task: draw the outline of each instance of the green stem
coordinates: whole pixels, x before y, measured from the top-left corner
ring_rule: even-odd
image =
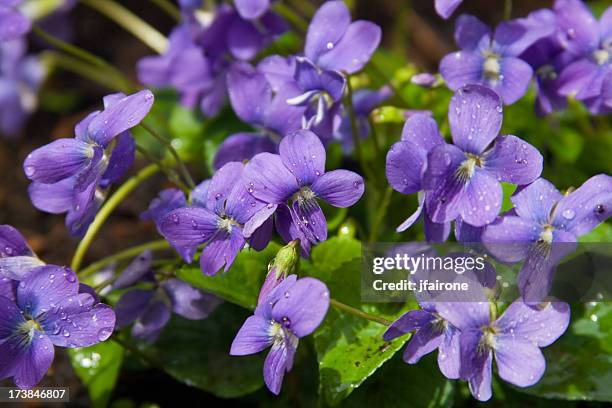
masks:
[[[376,217],[374,221],[368,241],[371,243],[377,239],[380,227],[385,217],[389,207],[392,193],[392,189],[389,185],[386,189],[381,201],[381,203],[376,214]]]
[[[278,13],[282,17],[286,20],[299,31],[305,33],[308,28],[308,24],[305,20],[286,5],[281,2],[276,2],[273,7],[274,11]]]
[[[91,264],[79,273],[79,277],[82,278],[88,277],[107,266],[120,261],[133,258],[146,250],[156,251],[170,249],[170,244],[165,240],[157,240],[129,248]]]
[[[381,324],[382,325],[389,326],[393,323],[381,317],[369,314],[351,306],[345,304],[334,299],[330,299],[330,304],[336,308],[348,313],[356,316],[362,318]]]
[[[363,170],[366,176],[366,178],[372,181],[375,180],[375,175],[370,170],[368,163],[365,162],[361,145],[361,137],[358,126],[356,112],[355,114],[353,103],[353,91],[350,82],[350,78],[347,73],[347,78],[346,82],[347,86],[347,94],[345,98],[345,106],[349,115],[350,121],[351,131],[355,154],[357,159]]]
[[[169,180],[175,184],[182,190],[187,194],[189,194],[191,190],[180,178],[178,174],[174,168],[168,165],[153,155],[140,145],[136,145],[136,151],[147,160],[152,163],[157,164],[161,169]]]
[[[133,35],[146,45],[161,55],[167,49],[168,39],[158,31],[139,17],[123,6],[112,0],[81,0],[82,3],[90,7],[103,14]]]
[[[163,136],[159,134],[152,128],[148,125],[143,122],[139,125],[143,128],[152,136],[166,146],[175,160],[183,177],[187,183],[188,186],[192,189],[196,187],[196,185],[187,168],[184,162],[183,162],[175,148],[173,147],[171,142]]]
[[[51,65],[74,73],[113,91],[120,91],[128,93],[131,92],[114,77],[107,74],[99,68],[69,55],[63,54],[53,51],[42,51],[41,55],[42,61],[47,61]]]
[[[511,19],[513,5],[513,1],[511,0],[505,0],[504,5],[504,20],[508,20]]]
[[[128,180],[110,197],[102,207],[89,227],[86,234],[79,244],[71,262],[71,267],[73,271],[78,272],[88,248],[104,223],[114,210],[122,201],[122,200],[145,180],[161,170],[155,163],[142,169],[139,173]]]
[[[180,22],[182,18],[181,15],[180,11],[175,5],[170,2],[166,0],[149,0],[157,6],[167,14],[178,22]]]

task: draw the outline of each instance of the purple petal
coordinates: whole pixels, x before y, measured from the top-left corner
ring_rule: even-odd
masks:
[[[208,187],[208,195],[206,201],[206,208],[218,214],[222,214],[224,212],[226,201],[232,192],[236,184],[240,183],[244,168],[243,164],[239,162],[231,162],[226,164],[221,168],[215,172]]]
[[[31,27],[31,23],[29,19],[17,10],[8,7],[0,6],[0,41],[8,41],[16,39],[27,33]]]
[[[9,225],[0,225],[0,257],[7,257],[24,255],[27,256],[32,256],[33,252],[29,247],[23,235],[15,228]]]
[[[330,95],[334,102],[338,101],[342,98],[346,84],[345,78],[337,72],[332,70],[322,70],[307,59],[302,58],[298,58],[295,73],[295,79],[299,87],[304,93],[301,95],[288,99],[287,102],[292,105],[304,105],[310,100],[311,94],[307,91],[323,91]]]
[[[541,225],[530,220],[514,216],[505,216],[499,218],[494,222],[486,226],[482,234],[482,241],[490,252],[498,259],[504,262],[517,262],[522,260],[526,257],[531,244],[539,239],[542,229]]]
[[[390,341],[398,337],[400,337],[412,331],[418,330],[426,325],[430,324],[436,317],[432,314],[423,310],[412,310],[404,314],[390,325],[383,335],[383,339],[386,341]]]
[[[403,194],[412,194],[422,190],[421,179],[427,157],[426,151],[418,146],[405,141],[400,141],[391,146],[386,158],[386,177],[393,189]]]
[[[155,299],[154,300],[135,323],[132,328],[131,334],[134,338],[151,343],[157,339],[162,330],[170,320],[171,314],[169,307],[163,299]]]
[[[209,240],[217,230],[219,217],[209,210],[202,208],[191,207],[177,209],[172,211],[162,218],[159,223],[159,228],[160,232],[168,241],[172,245],[176,248],[186,262],[190,262],[198,246]]]
[[[597,22],[588,8],[581,0],[557,0],[554,4],[554,9],[559,29],[561,41],[564,47],[572,53],[579,56],[594,49],[598,45],[599,37]]]
[[[272,218],[270,217],[259,227],[252,233],[250,237],[249,242],[250,247],[257,251],[261,251],[265,249],[268,245],[272,238],[273,231],[274,227],[274,223]],[[244,236],[244,230],[243,233]]]
[[[46,264],[35,256],[14,256],[10,257],[0,257],[0,277],[4,277],[19,281],[25,279],[34,268],[45,265]]]
[[[51,265],[47,265],[35,269],[18,285],[17,298],[20,309],[31,316],[36,316],[53,309],[62,302],[62,300],[76,296],[79,290],[79,285],[76,274],[71,269]]]
[[[455,93],[450,102],[448,117],[454,144],[466,152],[481,154],[489,144],[498,136],[503,118],[501,101],[498,95],[489,88],[478,85],[468,85]]]
[[[329,48],[329,43],[325,44],[328,51],[322,54],[318,59],[318,65],[325,69],[330,70],[342,71],[351,74],[361,70],[371,58],[380,43],[382,34],[381,28],[377,25],[368,21],[356,21],[351,23],[340,40],[337,42],[331,42],[333,48]]]
[[[272,345],[273,339],[270,334],[271,325],[269,320],[259,316],[255,315],[249,317],[245,322],[237,334],[231,346],[230,355],[239,356],[255,354],[267,348]]]
[[[239,60],[247,61],[255,57],[259,51],[264,47],[266,38],[264,36],[253,23],[236,17],[231,23],[228,29],[227,36],[227,41],[228,47],[232,56]]]
[[[19,325],[25,323],[24,318],[20,311],[11,299],[0,294],[0,343],[14,334]]]
[[[152,200],[147,210],[140,214],[141,220],[152,220],[156,223],[169,212],[178,208],[187,206],[187,202],[184,191],[173,188],[162,190],[156,198]]]
[[[554,212],[553,225],[562,227],[562,229],[573,233],[578,236],[588,233],[598,225],[608,219],[612,214],[612,177],[605,174],[600,174],[590,178],[580,187],[574,191],[560,199]]]
[[[17,281],[12,280],[7,278],[0,278],[0,297],[4,297],[14,304],[16,303],[16,291]],[[0,334],[0,338],[4,338],[2,334]],[[6,307],[2,310],[8,310]],[[4,320],[5,322],[9,320]]]
[[[354,205],[362,196],[364,192],[364,181],[362,177],[351,171],[339,169],[326,173],[314,181],[312,185],[312,191],[320,198],[334,206],[343,208]]]
[[[135,157],[136,144],[132,136],[129,132],[125,132],[116,137],[117,142],[108,160],[108,166],[102,177],[100,184],[104,188],[122,179],[123,177],[133,165]]]
[[[412,336],[407,345],[403,355],[404,361],[410,364],[417,364],[423,356],[430,353],[438,348],[443,338],[443,333],[439,332],[432,324],[427,324],[422,327]]]
[[[444,143],[444,139],[440,133],[436,122],[430,115],[421,113],[409,117],[405,123],[402,132],[401,140],[415,145],[428,152],[435,146]]]
[[[40,322],[47,335],[54,345],[67,348],[87,347],[107,340],[114,331],[116,318],[115,313],[111,307],[103,304],[98,304],[92,307],[94,300],[91,295],[82,293],[74,297],[65,299],[54,309],[46,313]]]
[[[542,178],[536,180],[532,183],[516,191],[510,199],[514,205],[517,215],[524,219],[532,221],[538,224],[543,225],[549,222],[552,209],[563,197],[553,184]]]
[[[306,239],[315,244],[326,240],[328,232],[326,219],[322,210],[316,200],[312,200],[304,203],[294,202],[290,212],[292,218],[292,222],[297,226]],[[296,239],[299,237],[294,237],[291,239]]]
[[[82,237],[86,232],[89,226],[93,220],[105,197],[104,192],[98,189],[97,188],[97,181],[93,181],[84,191],[79,192],[75,191],[72,207],[68,211],[65,223],[71,234],[78,237]]]
[[[325,149],[319,138],[313,132],[304,129],[296,131],[289,135],[283,138],[279,146],[279,151],[281,159],[285,166],[295,177],[300,185],[308,185],[314,183],[325,172],[325,162],[326,156]]]
[[[270,0],[236,0],[234,3],[237,10],[241,17],[245,19],[250,20],[256,19],[260,17],[267,11],[270,6]]]
[[[191,191],[190,196],[193,206],[200,207],[206,207],[206,203],[208,196],[208,192],[211,181],[211,179],[207,179],[199,184]]]
[[[12,377],[16,386],[21,389],[30,389],[35,387],[42,379],[51,366],[54,359],[54,347],[49,338],[37,331],[33,335],[30,343],[26,346],[27,341],[19,336],[13,337],[0,345],[0,378]]]
[[[590,85],[597,76],[599,71],[598,65],[594,62],[588,59],[580,59],[565,67],[558,78],[559,88],[558,92],[562,95],[567,96],[576,95],[580,93]]]
[[[463,50],[479,50],[489,46],[492,34],[490,28],[480,20],[473,16],[464,14],[457,18],[455,26],[455,40],[458,46]]]
[[[248,123],[255,124],[261,124],[263,120],[264,107],[269,104],[272,99],[272,89],[264,74],[256,70],[247,63],[234,63],[230,69],[228,75],[228,92],[232,107],[239,118]]]
[[[458,51],[446,55],[440,62],[439,71],[448,87],[454,91],[468,84],[480,83],[482,80],[483,68],[485,61],[484,57],[480,53],[469,51]]]
[[[287,341],[281,341],[274,343],[264,363],[264,378],[266,385],[270,391],[276,395],[280,393],[285,372],[290,371],[297,346],[297,344],[290,343],[289,345]]]
[[[445,319],[449,321],[452,325],[460,330],[479,329],[485,326],[488,326],[490,322],[489,307],[488,302],[438,302],[435,307],[438,314]]]
[[[111,106],[103,111],[92,120],[88,128],[89,134],[92,139],[102,146],[106,146],[113,138],[127,130],[139,124],[149,112],[152,106],[154,99],[153,94],[148,90],[144,90],[118,100]]]
[[[448,19],[462,2],[464,0],[435,0],[435,7],[437,14],[444,18],[444,19]]]
[[[245,224],[243,230],[243,234],[245,238],[249,238],[264,224],[269,220],[276,211],[278,205],[272,204],[268,204],[253,215]]]
[[[273,307],[272,312],[272,316],[274,320],[284,325],[294,334],[299,338],[305,337],[313,332],[321,323],[325,317],[329,306],[329,291],[324,283],[316,279],[307,277],[298,280],[291,288],[287,289],[284,294]]]
[[[93,147],[87,143],[74,139],[59,139],[33,151],[25,159],[23,168],[26,175],[30,180],[49,184],[58,182],[63,179],[77,174],[80,170],[86,166],[93,156]]]
[[[505,104],[512,104],[522,97],[527,91],[533,75],[533,70],[529,64],[519,58],[507,57],[500,61],[502,79],[490,83],[492,87],[501,97]]]
[[[268,153],[260,153],[246,164],[243,176],[243,181],[249,192],[256,198],[267,203],[279,204],[284,202],[292,196],[299,188],[295,177],[284,164],[280,156]]]
[[[518,56],[537,41],[554,34],[557,28],[555,15],[551,10],[543,9],[530,13],[527,17],[503,22],[497,26],[495,31],[493,49],[501,55],[508,56]]]
[[[351,18],[349,10],[342,1],[330,1],[323,4],[317,11],[313,17],[309,26],[306,38],[305,51],[306,57],[314,61],[318,60],[319,56],[329,50],[328,44],[332,43],[332,47],[341,39],[351,22]]]
[[[570,309],[567,303],[559,302],[547,303],[543,308],[534,308],[530,307],[521,301],[517,300],[511,304],[497,321],[496,326],[508,337],[514,336],[515,340],[529,342],[540,347],[545,347],[551,344],[559,338],[566,330],[569,324],[570,318]]]
[[[155,294],[152,290],[135,289],[123,294],[115,306],[117,321],[117,328],[121,329],[132,324],[140,317],[150,304]]]
[[[472,226],[479,227],[486,225],[494,221],[501,209],[503,197],[503,193],[501,185],[497,179],[485,171],[477,169],[474,173],[466,187],[463,198],[459,206],[459,211],[463,220]]]
[[[492,381],[492,353],[489,351],[479,352],[478,343],[481,336],[481,332],[473,331],[461,334],[460,342],[461,352],[461,378],[468,378],[470,391],[473,397],[480,401],[486,401],[490,399],[492,395],[491,385]]]
[[[455,176],[456,171],[466,158],[465,154],[458,148],[452,145],[440,145],[435,147],[429,152],[427,162],[427,168],[423,175],[423,188],[427,190],[426,197],[426,205],[427,213],[432,221],[440,223],[450,222],[458,217],[459,213],[459,204],[463,196],[464,183]]]
[[[506,381],[514,385],[521,387],[527,387],[533,385],[539,381],[544,373],[546,364],[544,358],[538,346],[528,340],[517,338],[512,335],[502,335],[496,336],[495,342],[495,358],[499,376]]]
[[[451,222],[439,223],[433,222],[427,214],[427,212],[425,212],[423,217],[424,231],[425,238],[427,242],[445,242],[448,238],[450,234],[451,226]]]
[[[142,279],[147,274],[152,271],[153,254],[151,250],[145,250],[145,251],[132,260],[132,261],[121,273],[114,283],[112,288],[117,289],[130,287]]]
[[[226,273],[232,265],[236,256],[244,246],[245,240],[239,227],[235,226],[228,232],[219,230],[204,249],[200,258],[200,268],[205,275],[211,276],[216,274],[222,267]]]
[[[279,234],[282,238],[284,242],[288,243],[299,238],[302,251],[302,255],[306,257],[309,256],[311,244],[310,237],[306,236],[304,231],[294,221],[294,217],[292,214],[293,210],[289,209],[288,205],[279,205],[277,208],[275,223],[276,228]]]
[[[481,242],[481,236],[484,229],[483,227],[475,227],[465,222],[461,218],[455,220],[454,234],[458,242],[465,243],[476,243]]]
[[[538,150],[528,143],[517,137],[512,135],[498,137],[492,150],[487,153],[484,168],[495,175],[498,180],[521,185],[528,184],[532,182],[540,176],[543,166],[543,158]]]
[[[73,206],[74,192],[74,178],[67,178],[56,183],[48,184],[37,182],[32,182],[28,188],[28,192],[33,205],[38,209],[42,211],[54,214],[60,214],[68,211]]]
[[[166,291],[172,302],[172,308],[173,312],[188,319],[195,320],[205,319],[214,311],[221,301],[216,297],[212,295],[204,293],[188,284],[177,279],[169,279],[161,284],[162,288]]]
[[[414,223],[420,219],[423,212],[425,196],[420,192],[418,196],[419,201],[418,206],[414,213],[412,214],[403,222],[396,228],[396,232],[402,232],[410,228]]]
[[[217,169],[230,162],[243,162],[251,159],[256,155],[263,152],[275,153],[277,149],[276,145],[269,137],[256,133],[241,132],[232,135],[225,139],[219,147],[214,160],[214,168]]]
[[[453,328],[450,328],[446,330],[439,346],[438,361],[439,368],[445,377],[451,379],[456,379],[460,378],[461,355],[460,354],[460,339],[461,333]]]

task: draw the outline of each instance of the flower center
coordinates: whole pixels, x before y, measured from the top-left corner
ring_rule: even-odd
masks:
[[[485,60],[483,66],[483,76],[490,82],[494,85],[500,80],[504,78],[501,74],[500,58],[498,55],[491,53],[485,53]]]
[[[601,66],[602,65],[606,64],[610,61],[611,55],[610,56],[610,51],[606,49],[599,49],[593,52],[593,57],[596,63]]]
[[[537,71],[537,74],[540,78],[544,80],[548,80],[552,81],[557,79],[558,75],[556,71],[552,65],[549,64],[541,66]]]
[[[42,331],[42,327],[40,325],[36,320],[30,319],[23,323],[18,327],[18,333],[26,336],[29,340],[30,342],[34,335],[35,331]]]
[[[473,175],[475,171],[476,167],[484,167],[484,159],[479,156],[475,155],[471,153],[466,153],[466,160],[461,163],[456,172],[457,178],[463,182],[467,182]]]
[[[446,331],[448,326],[448,322],[444,319],[440,317],[439,317],[433,321],[432,322],[433,330],[437,333],[443,333]]]
[[[477,349],[478,354],[483,354],[495,348],[495,337],[497,332],[495,328],[490,326],[486,326],[482,328],[483,334],[480,339],[478,344]]]
[[[316,194],[307,186],[303,186],[305,187],[301,187],[299,191],[295,193],[292,197],[293,201],[297,201],[298,205],[302,208],[306,207],[316,198]]]
[[[551,244],[553,240],[553,232],[554,228],[551,224],[548,224],[544,225],[543,230],[540,235],[538,242],[547,244]]]
[[[227,232],[227,233],[231,233],[234,226],[238,225],[238,224],[233,218],[227,217],[222,217],[218,222],[218,228]]]
[[[293,344],[295,346],[297,346],[298,338],[289,330],[290,322],[288,318],[284,317],[282,323],[277,322],[274,320],[270,320],[270,328],[268,334],[273,340],[273,344],[279,344],[285,342]]]

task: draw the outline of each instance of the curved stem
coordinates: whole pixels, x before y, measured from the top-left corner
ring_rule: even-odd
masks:
[[[368,241],[371,243],[377,239],[379,230],[382,223],[385,217],[389,207],[392,193],[392,187],[388,186],[382,198],[381,203],[378,209],[370,234]]]
[[[73,271],[77,272],[81,265],[84,257],[91,243],[108,217],[127,195],[131,192],[146,179],[157,173],[160,169],[158,165],[153,164],[144,168],[136,175],[125,182],[106,202],[102,207],[94,220],[88,229],[86,234],[79,244],[71,262],[71,267]]]
[[[378,316],[375,316],[348,305],[345,304],[334,299],[330,299],[330,304],[336,308],[353,315],[378,323],[382,325],[388,326],[392,324],[392,322]]]
[[[157,164],[164,173],[169,180],[175,184],[188,195],[191,190],[180,178],[178,174],[175,169],[156,157],[150,153],[143,147],[137,144],[136,147],[136,151],[147,160],[152,163]]]
[[[180,22],[182,17],[180,11],[175,5],[170,2],[166,0],[149,0],[157,6],[167,14],[178,22]]]
[[[127,88],[111,75],[108,75],[97,67],[69,55],[50,50],[41,52],[41,58],[47,61],[54,66],[74,73],[93,82],[116,92],[117,91],[128,93],[131,91]]]
[[[159,134],[152,128],[148,125],[144,123],[141,123],[140,126],[145,129],[148,133],[167,147],[173,157],[176,161],[180,171],[188,186],[192,189],[196,187],[195,183],[188,170],[175,148],[172,145],[171,141]]]
[[[142,42],[161,55],[167,48],[168,42],[167,38],[149,24],[123,6],[111,0],[81,0],[82,3],[92,8],[111,19],[120,26],[132,34]]]
[[[145,250],[149,250],[156,251],[170,249],[171,247],[169,243],[165,240],[157,240],[126,249],[113,255],[107,257],[97,262],[91,264],[79,273],[79,278],[84,278],[93,275],[94,273],[115,262],[133,258],[137,256]]]

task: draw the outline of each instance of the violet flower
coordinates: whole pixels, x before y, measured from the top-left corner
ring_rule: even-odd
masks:
[[[245,187],[252,196],[268,204],[254,216],[245,228],[245,235],[249,236],[252,231],[276,212],[276,229],[287,243],[295,239],[300,239],[304,255],[308,255],[311,245],[327,239],[327,225],[325,217],[317,201],[321,199],[336,207],[348,207],[354,205],[364,193],[364,182],[362,177],[352,171],[344,170],[325,171],[326,152],[319,138],[310,130],[298,130],[282,139],[279,146],[279,155],[268,153],[260,153],[247,163],[243,180]]]
[[[242,132],[231,135],[221,144],[214,160],[214,167],[219,168],[228,162],[249,160],[258,153],[265,152],[276,153],[279,140],[286,134],[301,128],[302,116],[305,108],[288,104],[287,100],[298,94],[299,90],[292,77],[296,67],[293,59],[288,59],[278,56],[270,56],[260,62],[256,69],[246,63],[234,63],[228,74],[228,91],[232,107],[239,118],[256,128],[256,132]]]
[[[560,29],[564,33],[563,44],[567,51],[579,58],[570,64],[562,71],[559,79],[560,85],[559,92],[563,95],[572,96],[579,100],[583,101],[590,111],[595,114],[609,112],[603,103],[602,92],[603,81],[606,75],[612,71],[612,6],[603,13],[598,23],[583,2],[576,0],[557,0],[554,7]]]
[[[31,273],[16,286],[15,300],[0,295],[0,320],[2,324],[0,328],[0,380],[12,377],[17,387],[27,389],[35,387],[41,380],[53,362],[55,346],[71,348],[87,347],[107,340],[113,332],[115,324],[115,314],[110,306],[98,303],[89,293],[79,293],[80,286],[75,273],[69,269],[51,265],[34,268]]]
[[[491,223],[500,212],[502,201],[502,181],[515,184],[527,184],[538,178],[542,170],[543,158],[537,149],[513,135],[499,136],[503,115],[503,109],[499,96],[490,89],[480,85],[470,85],[458,90],[451,100],[448,112],[450,129],[454,145],[442,144],[433,147],[428,153],[427,166],[422,179],[423,186],[426,191],[425,207],[432,221],[440,223],[448,222],[459,217],[472,226],[479,227]]]
[[[490,252],[503,262],[515,262],[526,260],[519,273],[519,288],[524,299],[529,302],[540,301],[548,294],[552,280],[553,267],[573,249],[578,237],[589,232],[612,215],[612,177],[601,174],[589,179],[579,188],[564,196],[547,180],[539,179],[516,192],[511,198],[515,208],[511,213],[498,218],[495,222],[487,226],[482,235],[482,241]]]
[[[392,89],[388,86],[382,86],[379,90],[361,89],[355,92],[352,99],[353,108],[357,123],[358,132],[362,139],[367,138],[371,130],[369,121],[372,111],[392,96]],[[335,118],[336,122],[334,133],[334,139],[340,142],[345,152],[350,153],[353,149],[353,140],[351,120],[350,116],[345,109]]]
[[[105,191],[111,184],[122,178],[132,165],[135,153],[135,143],[128,130],[143,120],[153,104],[153,95],[148,89],[129,96],[118,94],[109,95],[104,98],[104,110],[91,113],[75,127],[75,138],[69,139],[65,138],[56,140],[30,153],[24,161],[24,171],[27,177],[34,182],[29,187],[30,197],[34,205],[42,211],[57,214],[67,212],[66,224],[73,235],[82,236],[92,221],[104,197]]]
[[[422,177],[427,165],[427,154],[436,146],[445,144],[434,119],[427,114],[421,113],[412,116],[406,121],[402,131],[401,140],[391,147],[386,158],[386,177],[393,189],[403,194],[418,194],[419,205],[415,213],[395,229],[398,233],[409,229],[422,215],[426,240],[430,242],[444,242],[450,234],[450,222],[436,223],[432,221],[428,215],[427,211],[423,211],[426,206],[425,201],[425,193],[422,182]]]
[[[28,275],[33,268],[44,265],[44,262],[39,259],[29,246],[25,239],[19,231],[10,225],[0,225],[0,278],[5,278],[15,280],[22,280]]]
[[[249,239],[250,246],[259,251],[266,247],[271,237],[272,227],[271,221],[262,223],[249,237],[243,234],[243,226],[256,213],[266,207],[266,203],[256,200],[247,191],[242,180],[244,165],[238,162],[230,162],[217,171],[210,182],[201,193],[201,197],[191,197],[194,205],[170,211],[159,222],[158,227],[161,233],[177,250],[187,262],[191,262],[197,248],[203,244],[207,244],[200,257],[200,267],[205,275],[215,275],[222,267],[226,271],[230,268],[235,258]],[[206,207],[201,207],[202,202]]]
[[[307,277],[297,280],[297,275],[289,275],[264,298],[258,305],[253,315],[247,319],[237,334],[232,344],[230,354],[236,356],[255,354],[269,347],[271,349],[264,363],[264,379],[268,389],[276,395],[280,393],[285,372],[289,372],[292,368],[295,354],[300,339],[312,333],[322,322],[327,312],[329,305],[329,291],[324,283],[316,279]]]
[[[460,378],[468,380],[471,393],[478,401],[486,401],[491,398],[492,362],[495,357],[498,375],[504,380],[518,387],[530,387],[541,379],[545,371],[546,363],[540,348],[548,346],[561,336],[569,326],[570,312],[568,304],[560,302],[548,303],[537,309],[529,307],[520,301],[514,301],[498,319],[492,321],[488,302],[467,302],[441,303],[436,306],[438,314],[459,330],[461,357]]]
[[[27,33],[31,27],[31,23],[29,19],[21,13],[18,9],[22,2],[22,0],[0,0],[0,42],[2,42],[16,39]]]
[[[455,31],[455,39],[461,50],[447,55],[440,61],[440,72],[450,89],[455,90],[469,84],[481,84],[489,86],[498,93],[506,104],[511,104],[515,102],[526,93],[533,73],[532,68],[524,61],[518,57],[521,53],[537,40],[551,34],[555,27],[547,25],[529,25],[527,20],[517,20],[501,23],[496,29],[494,33],[483,23],[475,17],[467,15],[462,15],[457,19]]]
[[[190,320],[201,320],[207,318],[216,308],[221,301],[216,297],[205,293],[178,279],[172,278],[157,282],[154,276],[152,266],[152,254],[149,250],[132,261],[121,274],[113,285],[113,289],[125,289],[141,281],[149,283],[152,287],[148,289],[137,288],[129,290],[121,296],[115,308],[117,316],[117,328],[120,329],[132,325],[131,335],[135,338],[151,343],[155,341],[174,313]]]
[[[183,191],[175,188],[169,188],[161,191],[156,198],[152,200],[147,210],[140,214],[140,220],[153,220],[157,226],[161,220],[166,214],[175,209],[187,206],[187,200]]]
[[[26,56],[26,43],[24,39],[17,39],[12,41],[0,42],[0,134],[8,136],[14,136],[22,129],[28,116],[34,111],[37,105],[37,93],[45,75],[45,71],[37,56]]]

